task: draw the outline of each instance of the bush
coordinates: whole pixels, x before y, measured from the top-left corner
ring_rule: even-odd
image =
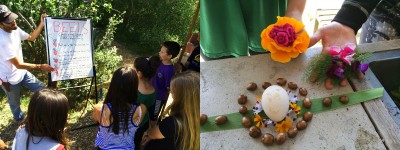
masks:
[[[126,11],[126,14],[124,18],[124,22],[118,27],[117,34],[117,40],[127,44],[135,54],[146,55],[150,55],[154,54],[160,50],[160,45],[165,41],[172,40],[182,44],[185,38],[191,22],[196,5],[198,0],[145,0],[128,0],[124,1],[113,1],[113,6],[121,11]]]

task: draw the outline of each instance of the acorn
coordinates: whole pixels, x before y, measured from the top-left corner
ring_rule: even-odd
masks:
[[[244,114],[246,114],[248,110],[246,106],[241,106],[239,110],[239,113]]]
[[[293,82],[289,82],[288,85],[289,89],[294,90],[296,90],[298,88],[297,84]]]
[[[251,117],[245,116],[242,118],[242,125],[247,128],[251,127],[252,125],[252,120],[249,118]]]
[[[299,91],[300,95],[305,96],[308,94],[307,90],[304,88],[299,88]]]
[[[222,115],[215,118],[215,124],[220,125],[226,123],[228,119],[226,116]]]
[[[269,82],[265,82],[262,84],[262,88],[265,89],[269,87],[270,85],[271,87],[271,83]]]
[[[272,145],[273,145],[274,141],[274,136],[272,134],[268,133],[264,134],[261,140],[264,145],[269,145],[267,146]]]
[[[303,106],[306,108],[311,108],[312,104],[311,100],[308,98],[304,98],[303,102]]]
[[[260,137],[261,133],[261,132],[260,128],[256,126],[251,126],[253,127],[250,127],[249,131],[249,135],[254,138],[256,138]]]
[[[307,112],[305,113],[304,113],[302,118],[303,118],[304,121],[308,122],[312,120],[313,114],[311,112]]]
[[[329,97],[327,97],[323,99],[323,105],[327,107],[330,107],[332,103],[332,99]]]
[[[278,78],[276,81],[278,85],[283,86],[285,86],[287,82],[288,81],[284,78]]]
[[[344,104],[347,104],[349,102],[349,98],[346,96],[340,96],[339,99],[340,102]]]
[[[205,114],[201,114],[200,119],[200,123],[203,124],[208,120],[208,116]]]
[[[243,94],[241,94],[238,99],[238,104],[243,105],[247,102],[247,96]]]
[[[276,144],[281,145],[285,142],[286,138],[284,133],[278,133],[275,138],[275,140]]]
[[[288,131],[288,136],[289,138],[293,138],[297,135],[298,131],[299,130],[295,127],[290,127]]]
[[[252,91],[256,90],[257,88],[257,84],[253,82],[250,82],[247,86],[247,90]]]
[[[302,120],[298,122],[296,126],[298,130],[302,130],[306,128],[307,126],[307,122],[303,120]]]

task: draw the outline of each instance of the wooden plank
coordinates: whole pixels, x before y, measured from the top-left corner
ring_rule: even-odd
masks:
[[[400,147],[400,128],[393,119],[389,113],[387,109],[383,103],[381,97],[380,99],[373,100],[363,103],[363,107],[369,116],[377,131],[388,149],[393,150],[398,150]],[[362,44],[358,46],[361,52],[373,52],[386,51],[396,49],[400,49],[400,40],[393,40],[391,41],[378,42],[376,43]],[[373,87],[368,82],[357,80],[359,79],[350,79],[351,84],[353,84],[356,91],[367,89]]]

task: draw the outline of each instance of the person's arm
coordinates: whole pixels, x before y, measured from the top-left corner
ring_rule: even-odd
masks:
[[[285,16],[294,18],[299,21],[302,21],[302,15],[305,7],[306,1],[307,0],[288,0],[287,11],[286,9]]]
[[[44,26],[44,19],[47,15],[46,14],[42,14],[41,16],[41,20],[40,23],[35,30],[31,33],[30,34],[28,38],[26,39],[29,41],[35,41],[35,40],[40,34],[41,33]]]
[[[354,33],[356,34],[359,29],[360,29],[362,25],[367,19],[371,13],[375,8],[381,0],[347,0],[345,1],[344,1],[339,11],[335,17],[334,17],[333,21],[337,22],[343,25],[345,25],[353,29]]]
[[[328,52],[329,48],[334,45],[338,46],[342,46],[348,43],[353,43],[357,44],[355,36],[357,32],[362,25],[367,19],[373,10],[378,4],[380,0],[346,0],[343,4],[338,13],[333,20],[332,23],[317,30],[310,38],[310,42],[309,47],[315,45],[318,41],[322,40],[323,52]]]
[[[101,111],[103,104],[99,104],[101,103],[97,104],[94,106],[94,107],[92,115],[92,118],[96,121],[100,123]]]
[[[24,63],[20,61],[17,57],[14,57],[8,60],[17,68],[20,69],[29,69],[27,70],[35,69],[39,69],[46,72],[50,72],[54,70],[54,68],[47,64],[38,64]]]

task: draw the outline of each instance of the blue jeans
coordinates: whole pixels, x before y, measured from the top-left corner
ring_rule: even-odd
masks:
[[[38,80],[35,76],[28,71],[27,72],[24,76],[23,80],[19,83],[15,85],[10,84],[10,92],[7,91],[3,85],[2,88],[5,93],[6,93],[9,105],[13,115],[15,121],[21,121],[24,117],[24,115],[20,107],[20,90],[21,86],[23,86],[29,89],[30,91],[35,92],[36,92],[44,88],[45,86],[42,82]]]

